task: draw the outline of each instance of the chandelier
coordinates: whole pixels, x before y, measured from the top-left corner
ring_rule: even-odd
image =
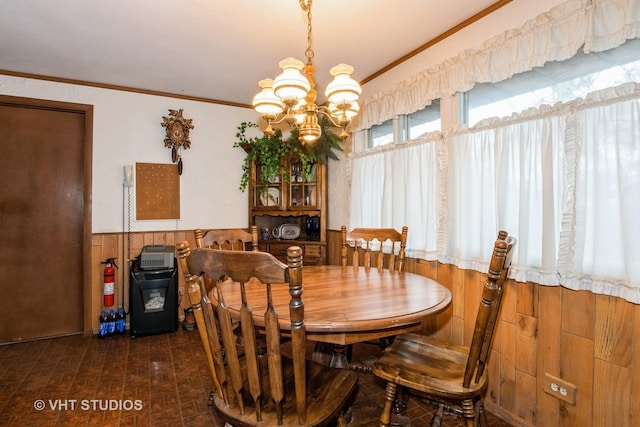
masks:
[[[311,12],[312,0],[299,0],[300,6],[307,15],[307,34],[306,64],[297,59],[289,57],[278,63],[283,72],[274,79],[263,79],[258,84],[261,90],[254,98],[252,103],[254,108],[267,123],[264,133],[270,137],[275,133],[271,125],[285,122],[299,130],[299,139],[302,144],[316,142],[322,133],[319,121],[320,114],[326,116],[334,126],[342,128],[340,138],[344,140],[350,135],[346,130],[351,120],[359,111],[358,99],[361,92],[360,85],[350,77],[354,70],[351,65],[341,64],[333,67],[329,72],[334,78],[327,86],[325,93],[327,105],[317,106],[314,76],[316,69],[312,61],[314,54],[312,47],[312,25]]]

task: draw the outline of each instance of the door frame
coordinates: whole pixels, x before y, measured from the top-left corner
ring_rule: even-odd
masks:
[[[83,228],[82,235],[83,271],[82,275],[83,279],[82,289],[83,295],[83,334],[87,336],[93,334],[91,318],[92,294],[91,286],[92,282],[91,253],[92,231],[92,173],[93,139],[93,105],[48,100],[42,99],[0,95],[0,104],[21,107],[71,112],[83,114],[85,130],[84,139],[84,150],[83,173],[84,177],[83,188]]]

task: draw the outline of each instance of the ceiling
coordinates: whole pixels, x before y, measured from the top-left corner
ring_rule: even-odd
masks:
[[[289,55],[304,61],[307,44],[306,14],[295,0],[1,0],[0,5],[0,72],[15,75],[34,75],[63,80],[200,98],[236,105],[248,105],[259,90],[257,81],[279,74],[278,62]],[[316,0],[312,6],[313,49],[319,98],[329,80],[329,68],[342,62],[355,66],[354,79],[365,82],[451,29],[491,7],[497,7],[512,0],[394,0]]]

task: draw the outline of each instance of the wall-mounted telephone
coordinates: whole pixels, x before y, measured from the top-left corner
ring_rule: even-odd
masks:
[[[127,166],[124,166],[124,172],[125,180],[124,185],[127,187],[132,187],[133,185],[133,166],[129,165],[125,165]]]

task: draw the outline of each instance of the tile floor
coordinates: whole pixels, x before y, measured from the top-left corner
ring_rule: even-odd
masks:
[[[197,331],[186,331],[179,327],[178,332],[131,339],[126,335],[105,338],[73,336],[0,346],[0,426],[171,426],[217,426],[211,409],[207,404],[210,381]],[[354,407],[354,423],[359,422],[361,426],[374,425],[384,394],[384,386],[370,374],[361,374],[358,395]],[[412,420],[404,424],[415,427],[428,426],[433,409],[412,399],[405,415]],[[354,357],[366,358],[377,347],[365,344],[354,347]],[[444,418],[443,427],[463,427],[461,420],[449,416]],[[508,427],[508,424],[489,414],[489,427]],[[362,419],[375,420],[362,423]]]

